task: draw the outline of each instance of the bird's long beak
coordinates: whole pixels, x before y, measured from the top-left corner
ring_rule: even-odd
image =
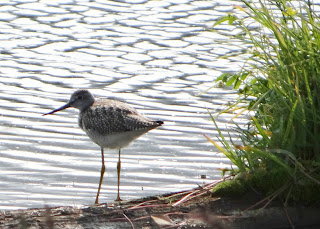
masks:
[[[55,113],[56,112],[63,110],[67,108],[71,107],[72,103],[70,100],[68,103],[62,106],[61,107],[54,110],[48,113],[41,115],[43,116]]]

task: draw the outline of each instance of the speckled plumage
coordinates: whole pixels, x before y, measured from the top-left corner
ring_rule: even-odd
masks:
[[[100,99],[95,99],[91,93],[87,90],[77,90],[72,94],[68,103],[61,107],[43,115],[51,114],[69,107],[74,107],[80,110],[78,121],[79,127],[84,130],[91,140],[101,147],[102,163],[100,180],[95,203],[98,204],[98,200],[105,170],[104,157],[104,148],[117,149],[119,150],[119,158],[117,166],[118,180],[118,192],[117,201],[121,201],[119,192],[121,163],[120,156],[120,150],[128,145],[137,138],[150,130],[162,125],[163,121],[153,121],[139,114],[136,110],[125,103],[118,101],[104,98]]]
[[[85,131],[92,141],[102,147],[113,149],[126,147],[130,142],[152,129],[158,127],[161,123],[154,121],[152,121],[138,113],[135,109],[124,103],[119,101],[107,99],[97,99],[90,107],[80,112],[78,122],[80,128]]]

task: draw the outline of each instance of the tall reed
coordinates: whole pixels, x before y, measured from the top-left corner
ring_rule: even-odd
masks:
[[[222,152],[228,152],[227,156],[237,162],[238,173],[252,173],[263,170],[266,183],[257,185],[268,193],[273,193],[283,187],[283,193],[292,193],[285,198],[300,201],[305,201],[302,192],[309,189],[320,189],[320,68],[320,22],[318,14],[312,10],[313,6],[310,1],[300,2],[300,8],[295,8],[290,1],[282,0],[276,0],[265,3],[260,0],[257,5],[243,0],[246,7],[234,6],[239,10],[246,13],[247,17],[241,18],[231,15],[222,18],[215,25],[228,21],[244,31],[240,38],[245,42],[252,44],[251,56],[247,62],[251,64],[239,72],[234,74],[223,74],[218,80],[239,90],[239,100],[230,106],[230,110],[236,107],[245,110],[254,111],[254,116],[250,119],[248,129],[236,128],[242,141],[242,146],[227,143],[222,137],[223,145],[229,144]],[[250,27],[252,22],[259,23],[259,31],[251,30]],[[320,193],[310,196],[307,202],[317,198],[320,203]],[[278,176],[277,184],[266,184],[275,180],[271,176]],[[206,137],[217,146],[218,144],[211,139]],[[244,101],[247,105],[243,106]]]

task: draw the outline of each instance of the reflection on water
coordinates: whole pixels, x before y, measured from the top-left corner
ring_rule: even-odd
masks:
[[[226,44],[228,37],[236,32],[229,26],[223,27],[219,34],[208,31],[216,19],[232,9],[232,2],[199,1],[191,0],[145,1],[67,1],[18,0],[0,2],[1,31],[0,70],[0,209],[10,209],[62,205],[72,205],[93,204],[97,190],[101,164],[100,149],[77,127],[77,110],[69,109],[54,115],[42,117],[41,115],[65,103],[76,88],[87,88],[97,97],[107,97],[127,102],[151,119],[165,121],[165,125],[143,136],[122,151],[121,197],[127,199],[193,188],[221,177],[219,169],[229,166],[229,161],[212,147],[201,134],[205,133],[214,138],[216,132],[209,120],[207,109],[214,110],[221,109],[221,105],[236,97],[234,93],[224,89],[216,88],[207,94],[195,96],[200,92],[212,86],[215,79],[223,72],[233,71],[242,66],[240,60],[218,59],[222,55],[239,52],[245,47],[241,44]],[[111,150],[105,152],[106,172],[100,198],[101,203],[113,201],[116,196],[117,175],[116,171],[117,153]],[[219,125],[224,130],[230,117],[225,116],[220,119]],[[201,179],[201,175],[207,175],[207,180]]]

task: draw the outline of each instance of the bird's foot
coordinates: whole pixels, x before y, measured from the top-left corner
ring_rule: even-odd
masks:
[[[118,202],[123,201],[119,196],[118,196],[116,200],[114,201],[120,201]]]

